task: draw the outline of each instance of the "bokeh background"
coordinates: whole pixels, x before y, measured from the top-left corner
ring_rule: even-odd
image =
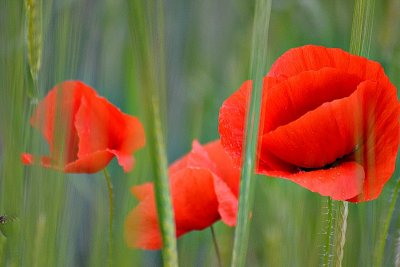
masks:
[[[108,261],[108,198],[103,173],[91,175],[67,175],[37,166],[26,168],[20,163],[20,153],[24,151],[47,152],[48,148],[39,133],[31,129],[29,120],[32,104],[28,93],[33,84],[30,79],[27,55],[26,19],[24,1],[0,0],[0,213],[16,218],[11,222],[0,226],[0,266],[106,266]],[[164,5],[165,70],[167,83],[165,115],[168,161],[172,162],[190,150],[192,140],[197,139],[204,143],[218,138],[218,111],[223,101],[249,78],[249,69],[254,8],[254,1],[236,0],[165,0]],[[125,112],[137,116],[147,125],[141,95],[146,93],[146,88],[141,88],[138,82],[139,65],[132,36],[134,11],[129,1],[99,0],[42,0],[41,18],[43,43],[38,87],[40,99],[56,84],[64,80],[79,79],[90,85]],[[258,176],[247,266],[318,266],[322,255],[326,230],[326,198],[308,191],[288,181]],[[268,43],[268,66],[287,49],[307,44],[316,44],[348,50],[354,2],[346,0],[327,1],[309,0],[273,0]],[[135,154],[136,166],[133,172],[125,174],[114,160],[110,167],[115,198],[114,247],[114,266],[162,266],[160,252],[136,250],[126,247],[123,234],[124,219],[137,202],[129,192],[130,186],[151,180],[154,173],[150,165],[148,147]],[[360,204],[349,204],[348,227],[343,266],[372,266],[374,251],[386,217],[393,189],[399,174],[397,170],[378,200]],[[400,88],[400,1],[396,0],[376,0],[370,58],[380,62],[396,87]],[[180,266],[216,266],[217,262],[210,231],[206,230],[199,232],[191,232],[178,240]],[[384,266],[400,266],[400,203],[397,203],[386,243]],[[224,265],[228,265],[232,250],[234,229],[217,222],[215,227]]]

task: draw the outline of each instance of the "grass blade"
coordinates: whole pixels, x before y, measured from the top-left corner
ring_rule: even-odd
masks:
[[[257,0],[256,2],[254,19],[252,45],[251,64],[251,71],[250,75],[253,82],[253,89],[251,93],[250,105],[248,111],[246,123],[244,147],[245,150],[241,175],[239,207],[232,259],[232,266],[237,267],[244,266],[248,247],[250,227],[254,198],[254,172],[258,135],[260,117],[263,80],[267,66],[267,47],[269,23],[271,8],[271,0]]]
[[[158,217],[162,235],[163,245],[163,256],[164,266],[178,266],[177,250],[174,218],[169,186],[168,171],[168,164],[164,136],[164,128],[161,114],[166,114],[165,110],[160,109],[165,106],[165,93],[166,89],[165,72],[164,47],[163,22],[163,2],[160,0],[149,1],[145,2],[138,0],[129,3],[132,14],[131,19],[136,55],[139,65],[138,71],[139,83],[143,91],[142,93],[146,109],[147,133],[148,140],[147,143],[150,149],[152,165],[155,173],[154,179]]]
[[[104,168],[103,171],[107,186],[108,197],[109,203],[109,248],[108,246],[109,252],[109,266],[113,266],[113,231],[114,211],[114,204],[113,199],[114,197],[113,192],[113,188],[110,175],[109,174],[106,168]]]

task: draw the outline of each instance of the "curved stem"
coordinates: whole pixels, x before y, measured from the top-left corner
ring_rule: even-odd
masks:
[[[390,223],[392,218],[400,187],[400,178],[399,178],[394,189],[390,203],[389,209],[386,217],[382,232],[379,239],[376,251],[375,261],[374,266],[378,266],[376,267],[382,266],[383,258],[385,250],[385,246],[387,237],[388,235]]]
[[[212,236],[214,246],[218,262],[218,266],[221,267],[223,266],[222,263],[220,252],[218,244],[216,237],[216,236],[213,226],[210,227],[210,228]]]
[[[108,192],[109,204],[109,266],[112,266],[113,244],[113,236],[112,232],[113,226],[114,208],[113,201],[113,190],[111,180],[111,178],[106,168],[104,169],[103,170],[104,176],[106,180]]]

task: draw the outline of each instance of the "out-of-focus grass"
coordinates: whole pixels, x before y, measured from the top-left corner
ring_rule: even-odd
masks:
[[[93,175],[65,175],[38,167],[23,168],[19,161],[20,151],[47,152],[48,148],[37,131],[30,130],[29,121],[28,75],[23,1],[0,1],[0,213],[19,217],[15,222],[0,225],[0,230],[5,238],[0,237],[0,266],[103,266],[107,263],[108,221],[108,205],[106,185],[101,173]],[[240,86],[249,72],[253,3],[248,1],[210,0],[199,1],[169,0],[165,2],[165,22],[167,101],[168,158],[172,161],[188,151],[193,137],[203,142],[218,138],[217,126],[218,110],[224,99]],[[134,74],[137,67],[129,31],[129,15],[126,1],[54,0],[45,2],[42,13],[43,31],[42,65],[39,76],[39,94],[42,98],[52,86],[65,79],[80,79],[91,85],[125,112],[144,118],[144,107],[139,98],[138,78]],[[320,255],[326,202],[323,198],[288,181],[258,176],[247,266],[318,266]],[[309,43],[347,49],[349,43],[353,1],[284,0],[273,1],[269,37],[269,65],[287,49]],[[136,167],[132,173],[126,174],[113,162],[110,169],[115,195],[114,266],[161,266],[160,253],[128,249],[124,243],[123,232],[124,219],[136,202],[129,192],[130,185],[152,180],[154,172],[149,166],[149,151],[147,147],[136,154]],[[360,204],[349,204],[348,226],[343,266],[372,266],[374,248],[389,206],[389,198],[396,179],[391,179],[378,200]],[[399,6],[398,0],[376,1],[374,26],[372,34],[370,58],[381,62],[393,83],[399,88],[400,55]],[[180,266],[215,266],[216,261],[210,231],[189,233],[178,240]],[[394,266],[396,241],[399,237],[399,203],[397,203],[389,230],[383,266]],[[233,230],[219,222],[215,227],[224,263],[229,263],[233,242]]]

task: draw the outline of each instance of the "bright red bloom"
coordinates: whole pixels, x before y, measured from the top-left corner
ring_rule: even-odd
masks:
[[[390,82],[380,64],[362,57],[353,55],[339,49],[310,45],[289,50],[277,60],[264,80],[261,121],[259,137],[258,162],[257,173],[288,179],[308,189],[337,200],[346,200],[357,202],[372,200],[378,197],[384,185],[390,178],[394,171],[399,142],[399,104],[396,93],[396,89]],[[241,159],[245,115],[252,81],[246,81],[241,88],[225,101],[220,111],[219,122],[219,130],[222,144],[238,165]]]
[[[46,167],[53,167],[67,172],[78,173],[94,173],[102,169],[116,156],[119,164],[123,167],[124,171],[128,171],[132,169],[134,162],[132,152],[144,146],[145,138],[143,126],[137,118],[123,113],[104,98],[97,95],[96,91],[80,81],[66,81],[54,87],[38,105],[30,121],[32,126],[40,130],[49,145],[50,156],[41,158],[42,165]],[[21,160],[25,164],[32,164],[34,156],[24,153]]]
[[[169,174],[171,193],[175,218],[177,237],[194,230],[201,230],[208,227],[220,219],[228,225],[232,226],[236,224],[237,202],[240,170],[233,167],[233,163],[222,147],[219,140],[208,143],[204,147],[194,140],[192,151],[182,158],[178,160],[169,167]],[[147,183],[142,185],[132,187],[132,193],[139,199],[140,203],[127,217],[125,225],[125,236],[129,246],[144,249],[159,249],[163,246],[157,216],[153,183]]]

